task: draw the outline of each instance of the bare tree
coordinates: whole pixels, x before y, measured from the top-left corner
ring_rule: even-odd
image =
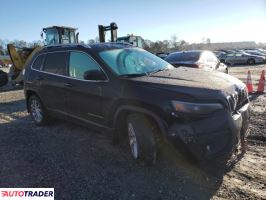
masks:
[[[94,39],[89,39],[87,42],[87,44],[92,44],[96,43]]]
[[[175,34],[171,36],[171,44],[174,49],[178,48],[177,47],[177,38],[176,34]]]

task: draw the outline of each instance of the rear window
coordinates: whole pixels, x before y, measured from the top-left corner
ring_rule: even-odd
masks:
[[[200,52],[180,52],[176,53],[173,53],[169,55],[164,59],[169,62],[184,61],[195,61],[199,60],[200,54]]]
[[[66,73],[66,63],[67,53],[65,52],[56,52],[54,53],[48,53],[46,56],[46,58],[44,66],[44,71],[51,73],[63,75],[67,74]]]
[[[45,56],[44,54],[40,55],[35,59],[35,60],[32,66],[33,69],[40,70],[42,67]]]

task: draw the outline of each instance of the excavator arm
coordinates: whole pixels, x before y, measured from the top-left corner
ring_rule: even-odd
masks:
[[[25,67],[29,63],[36,52],[40,51],[43,47],[29,48],[17,48],[12,44],[8,44],[7,47],[11,60],[13,65],[10,70],[10,74],[12,83],[12,85],[21,84],[23,83],[23,80],[22,71]]]

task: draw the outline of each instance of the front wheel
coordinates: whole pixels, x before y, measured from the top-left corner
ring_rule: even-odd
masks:
[[[136,160],[138,160],[138,159],[143,161],[147,164],[155,164],[156,162],[157,156],[157,152],[155,138],[157,131],[156,125],[150,119],[144,115],[140,114],[130,114],[127,119],[127,132],[129,141],[129,145],[132,157]]]

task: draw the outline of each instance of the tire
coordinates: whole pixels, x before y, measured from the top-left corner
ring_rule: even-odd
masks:
[[[221,63],[225,63],[225,60],[223,59],[220,60]]]
[[[43,126],[47,124],[49,120],[48,112],[46,110],[40,99],[40,98],[35,95],[31,95],[28,100],[28,106],[30,114],[31,117],[34,122],[37,126]]]
[[[130,114],[127,118],[127,132],[130,150],[132,157],[136,160],[140,160],[144,162],[145,164],[149,165],[153,165],[156,163],[157,155],[156,142],[155,137],[157,133],[157,129],[154,123],[147,117],[141,114]]]
[[[247,64],[252,65],[256,64],[255,63],[255,60],[253,59],[248,59]]]

